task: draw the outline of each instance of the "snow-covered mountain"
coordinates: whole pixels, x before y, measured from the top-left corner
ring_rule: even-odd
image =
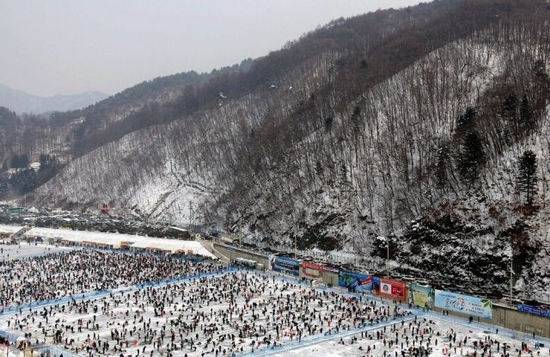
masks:
[[[26,113],[39,114],[57,111],[67,111],[81,109],[98,102],[108,97],[108,95],[97,91],[93,91],[69,95],[59,95],[44,97],[29,94],[19,90],[13,89],[0,83],[0,106],[6,107],[19,114]]]
[[[300,249],[342,250],[362,255],[365,261],[378,262],[387,253],[383,246],[390,239],[393,258],[402,274],[421,275],[433,281],[467,279],[470,290],[507,293],[509,270],[512,265],[516,292],[542,299],[550,280],[548,258],[550,209],[548,202],[550,143],[548,106],[550,102],[550,8],[543,0],[451,0],[418,5],[407,9],[382,11],[346,20],[338,20],[265,57],[208,74],[183,74],[148,82],[114,96],[86,110],[61,114],[51,119],[46,131],[66,144],[64,151],[68,161],[51,180],[33,190],[25,199],[41,206],[81,208],[108,202],[119,209],[138,210],[147,218],[182,224],[204,224],[244,235],[246,241],[286,251],[296,242]],[[524,193],[518,190],[519,158],[529,149],[535,154],[537,165],[533,201],[526,204]],[[21,133],[29,129],[22,123]]]

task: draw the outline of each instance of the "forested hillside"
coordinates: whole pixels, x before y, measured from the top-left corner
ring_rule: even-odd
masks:
[[[550,98],[550,8],[544,0],[461,0],[432,2],[405,9],[380,11],[346,20],[338,20],[266,56],[207,74],[188,73],[144,83],[82,111],[52,115],[47,130],[65,158],[54,177],[25,197],[38,205],[79,209],[109,202],[121,210],[135,210],[146,218],[184,224],[202,224],[241,234],[250,242],[286,250],[296,242],[300,249],[344,250],[362,254],[365,259],[374,261],[386,255],[385,244],[391,240],[391,258],[399,263],[401,274],[423,274],[428,279],[470,279],[471,289],[480,289],[482,280],[497,293],[506,291],[511,259],[518,292],[527,289],[538,297],[550,281],[548,258],[548,196],[550,145],[548,106]],[[21,136],[2,136],[3,140],[20,140],[29,124],[7,113],[2,121],[6,133],[19,124]],[[2,157],[30,154],[28,145]]]

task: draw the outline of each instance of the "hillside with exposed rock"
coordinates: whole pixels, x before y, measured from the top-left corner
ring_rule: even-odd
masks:
[[[420,275],[431,281],[464,286],[464,290],[490,289],[494,295],[508,294],[511,269],[515,292],[546,300],[545,288],[550,282],[548,185],[550,181],[550,126],[548,108],[550,97],[550,6],[543,0],[448,0],[397,10],[386,10],[333,22],[266,56],[207,74],[188,73],[144,83],[81,111],[55,114],[41,130],[26,120],[6,114],[0,122],[1,143],[13,152],[3,152],[4,163],[16,155],[56,152],[63,160],[49,180],[31,189],[24,198],[37,206],[82,209],[108,203],[122,212],[130,211],[146,220],[212,227],[243,236],[246,242],[285,251],[295,243],[300,250],[330,250],[356,253],[366,261],[382,261],[386,254],[383,237],[391,240],[393,268],[402,275]],[[24,133],[46,131],[50,140],[38,147],[36,136]],[[6,144],[7,139],[22,145]]]

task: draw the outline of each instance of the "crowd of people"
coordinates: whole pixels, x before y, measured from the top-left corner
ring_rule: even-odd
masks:
[[[413,321],[396,323],[378,330],[366,332],[347,338],[342,338],[336,343],[346,355],[352,356],[391,357],[427,357],[431,355],[443,356],[496,357],[546,356],[550,355],[548,348],[537,348],[532,344],[518,341],[497,333],[481,332],[462,326],[456,326],[425,317],[415,316]],[[316,353],[325,346],[316,346],[311,352]],[[305,356],[309,355],[307,351],[297,351]]]
[[[275,349],[293,342],[299,344],[310,338],[324,336],[333,342],[320,342],[313,347],[295,351],[300,356],[332,355],[332,350],[343,356],[395,357],[456,356],[484,357],[543,356],[542,349],[496,334],[483,333],[414,314],[398,304],[327,289],[319,289],[302,282],[285,278],[278,274],[255,271],[228,271],[212,261],[198,263],[175,257],[138,253],[75,249],[27,258],[0,261],[0,305],[4,308],[37,301],[70,297],[41,307],[18,308],[0,317],[0,329],[22,336],[30,347],[59,346],[71,354],[91,356],[227,356]],[[190,277],[175,283],[144,286],[134,289],[117,289],[147,282],[157,282],[177,277]],[[81,299],[76,294],[105,289],[113,290],[102,297]],[[13,253],[0,249],[0,255]],[[199,274],[217,272],[207,277]]]
[[[29,258],[0,261],[0,312],[9,307],[39,301],[55,299],[91,291],[124,287],[146,282],[168,279],[219,269],[219,265],[211,264],[196,264],[182,259],[151,254],[117,253],[107,251],[85,250],[73,250],[68,252],[55,253]]]
[[[25,311],[2,321],[2,328],[24,333],[31,342],[61,345],[70,352],[91,355],[139,356],[143,355],[182,356],[224,356],[276,347],[290,341],[300,341],[308,336],[333,334],[408,316],[409,312],[396,305],[390,305],[349,297],[330,291],[322,291],[306,286],[285,281],[277,277],[253,272],[234,272],[156,288],[152,287],[90,301],[74,301],[45,308]]]

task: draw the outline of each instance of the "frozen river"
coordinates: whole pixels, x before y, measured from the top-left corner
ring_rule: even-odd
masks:
[[[48,254],[74,250],[76,248],[66,247],[60,247],[52,245],[44,244],[36,244],[32,243],[30,244],[23,242],[19,244],[0,244],[0,261],[10,261],[15,259],[19,259],[42,256]]]
[[[200,278],[186,277],[185,272],[178,281],[104,292],[93,298],[55,300],[42,307],[16,309],[0,316],[0,330],[21,338],[25,336],[35,346],[54,346],[65,351],[64,355],[185,356],[228,356],[237,355],[266,356],[270,355],[323,357],[336,356],[348,357],[461,356],[550,356],[548,341],[543,339],[533,340],[522,334],[461,319],[413,309],[374,297],[348,294],[338,288],[315,288],[306,283],[276,273],[250,272],[227,272],[207,274]],[[32,262],[31,258],[74,249],[45,245],[24,243],[20,245],[0,245],[0,262],[24,257]],[[119,265],[117,273],[129,281],[144,279],[145,265],[140,269],[126,269],[126,265]],[[99,283],[105,276],[102,265],[93,269],[83,263],[82,274]],[[41,276],[40,269],[26,271],[21,267],[19,277],[29,285]],[[79,264],[60,264],[61,270],[65,267],[78,275]],[[77,261],[85,262],[86,251],[75,251],[61,256],[82,255]],[[131,254],[124,256],[125,261],[138,258]],[[545,343],[544,347],[537,346],[541,342]]]

